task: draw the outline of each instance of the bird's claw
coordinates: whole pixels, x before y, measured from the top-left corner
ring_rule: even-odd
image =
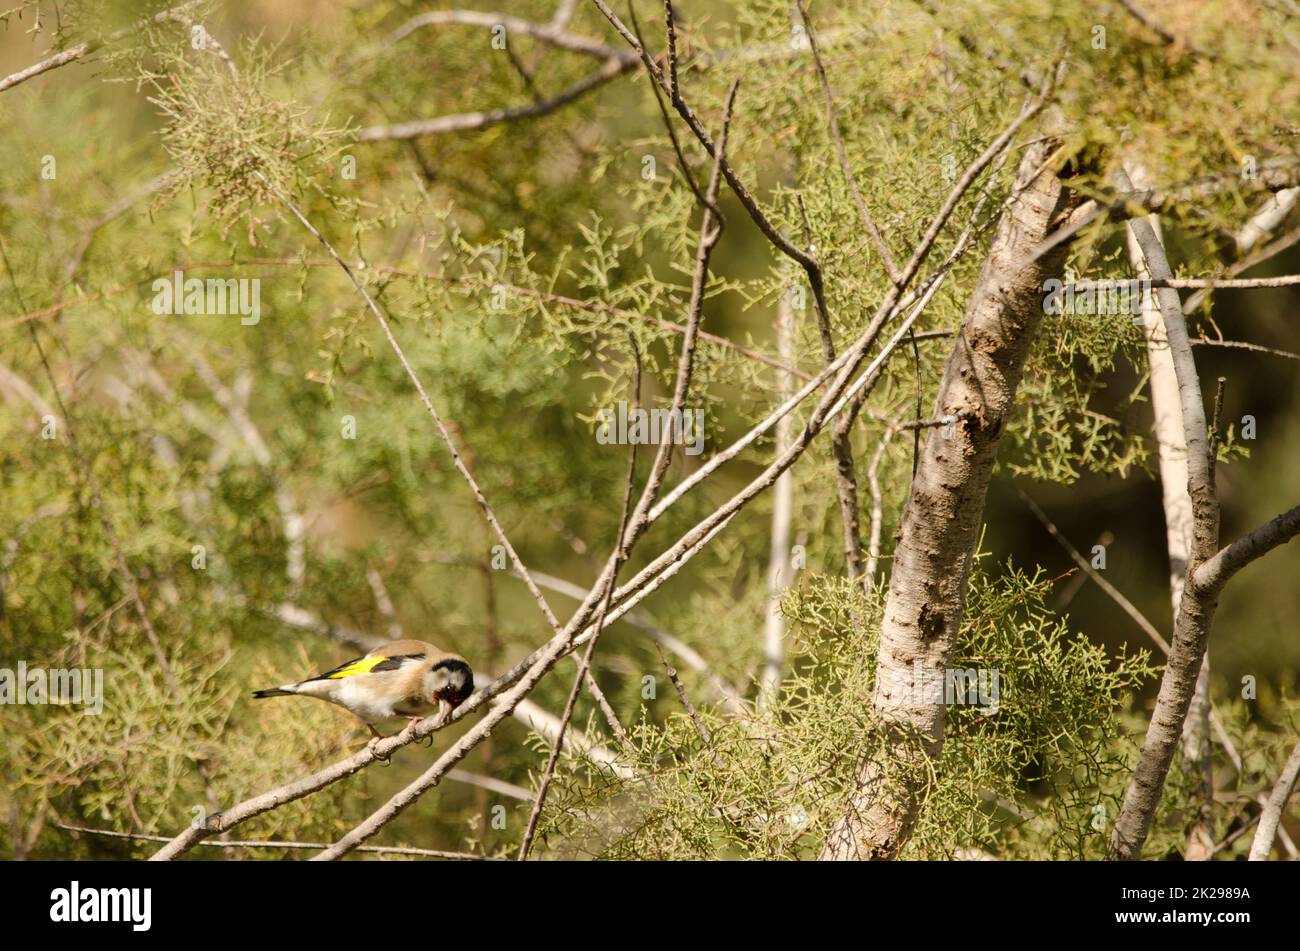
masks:
[[[433,743],[433,738],[432,734],[417,739],[413,737],[418,725],[422,722],[422,718],[415,717],[410,719],[409,725],[403,729],[401,735],[404,740],[408,742],[413,741],[426,748],[430,748]],[[421,742],[421,740],[427,740],[427,742]]]

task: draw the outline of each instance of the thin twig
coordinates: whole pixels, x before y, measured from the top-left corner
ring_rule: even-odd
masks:
[[[1224,276],[1231,278],[1263,262],[1272,258],[1296,244],[1300,239],[1300,228],[1295,228],[1262,248],[1247,255],[1232,265],[1225,271]],[[1206,287],[1195,292],[1183,304],[1184,315],[1189,316],[1203,304],[1213,292],[1214,287]],[[1300,189],[1290,189],[1291,194],[1300,194]],[[1270,197],[1271,202],[1284,192]],[[1242,242],[1238,240],[1238,247],[1242,247]]]
[[[358,140],[364,142],[411,139],[455,132],[480,130],[498,124],[547,115],[578,99],[635,68],[637,60],[629,58],[610,58],[599,68],[553,97],[525,105],[443,116],[388,125],[379,125],[362,128],[357,134]]]
[[[471,853],[398,846],[361,846],[358,851],[380,854],[392,854],[467,861],[501,861],[493,857]],[[201,846],[221,848],[278,848],[298,850],[311,850],[327,847],[322,843],[269,840],[221,840],[200,842]],[[138,841],[161,842],[170,841],[166,836],[121,832],[68,825],[58,823],[57,827],[71,832]]]
[[[1288,359],[1300,361],[1300,354],[1243,341],[1219,340],[1205,337],[1201,337],[1190,341],[1192,347],[1205,346],[1234,349],[1239,349],[1282,357]]]
[[[805,0],[796,0],[796,8],[805,31],[825,101],[829,126],[841,168],[846,179],[863,228],[876,250],[891,281],[897,284],[902,276],[867,208],[856,179],[845,147],[830,85],[813,28],[805,8]]]
[[[656,642],[656,648],[658,652],[666,673],[674,687],[682,704],[702,742],[707,746],[712,744],[711,735],[699,717],[698,711],[691,702],[676,670],[669,661],[662,648]]]
[[[477,26],[490,29],[504,28],[507,34],[525,35],[557,48],[588,55],[604,60],[621,58],[636,59],[631,54],[591,38],[570,32],[558,23],[541,24],[496,11],[483,12],[470,10],[436,10],[417,15],[404,22],[383,41],[366,51],[365,56],[373,56],[394,45],[424,27],[447,25]]]
[[[683,336],[669,414],[668,432],[663,435],[641,495],[631,515],[626,534],[619,543],[625,561],[632,545],[643,533],[651,521],[650,510],[656,499],[670,460],[674,437],[681,434],[673,431],[682,419],[693,372],[698,329],[703,317],[703,306],[708,279],[710,258],[724,226],[724,220],[714,213],[717,207],[719,172],[725,161],[725,147],[739,80],[730,87],[724,114],[719,149],[714,163],[715,171],[703,201],[703,218],[696,252],[686,330]]]

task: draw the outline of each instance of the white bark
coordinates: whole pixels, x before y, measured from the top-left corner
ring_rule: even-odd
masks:
[[[1264,238],[1273,232],[1285,219],[1295,207],[1300,197],[1300,188],[1288,188],[1277,192],[1269,197],[1262,208],[1243,226],[1236,236],[1237,253],[1239,257],[1244,257]]]
[[[1150,376],[1149,389],[1154,421],[1166,532],[1172,617],[1176,617],[1182,596],[1190,553],[1193,522],[1192,500],[1188,490],[1187,451],[1177,377],[1159,305],[1154,294],[1148,294],[1143,303],[1141,317],[1146,338]],[[1206,776],[1205,805],[1211,802],[1212,790],[1209,742],[1209,666],[1207,657],[1201,666],[1191,707],[1183,726],[1183,754],[1191,762],[1202,764]],[[1133,224],[1129,223],[1126,232],[1129,257],[1140,279],[1150,279],[1152,275],[1134,233]],[[1185,857],[1192,861],[1209,859],[1213,847],[1212,837],[1194,834],[1189,838]],[[1139,188],[1150,186],[1141,167],[1131,169],[1132,182]],[[1164,241],[1159,218],[1153,215],[1148,220],[1158,240]]]
[[[1146,837],[1166,779],[1167,773],[1196,692],[1218,592],[1194,590],[1185,581],[1176,616],[1170,653],[1143,748],[1110,839],[1109,854],[1112,858],[1135,859]],[[1184,427],[1185,462],[1188,474],[1186,484],[1193,514],[1185,574],[1213,554],[1218,542],[1219,516],[1202,394],[1177,290],[1159,289],[1155,294],[1166,336],[1168,354],[1173,366]],[[1135,219],[1129,229],[1153,279],[1163,280],[1174,276],[1163,247],[1150,219]],[[1125,191],[1134,190],[1125,173],[1116,175]]]
[[[788,468],[778,478],[773,488],[773,507],[771,527],[771,543],[767,579],[767,599],[764,629],[764,663],[760,679],[758,702],[761,708],[774,698],[780,687],[783,666],[785,625],[781,610],[781,599],[789,579],[791,525],[793,506],[793,476]],[[794,314],[792,308],[783,295],[777,308],[777,331],[779,354],[782,362],[792,364],[794,359]],[[785,452],[791,442],[793,420],[788,414],[777,423],[776,432],[777,453]],[[781,401],[789,398],[793,389],[792,382],[786,375],[781,375]]]
[[[1249,861],[1258,861],[1267,860],[1287,802],[1294,789],[1300,769],[1300,743],[1297,743],[1283,767],[1281,774],[1261,815],[1249,855]]]

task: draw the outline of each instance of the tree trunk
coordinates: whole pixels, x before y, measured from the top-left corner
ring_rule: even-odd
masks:
[[[1048,138],[1027,147],[1016,178],[1016,192],[1004,212],[941,382],[935,417],[955,417],[955,425],[930,429],[901,522],[882,627],[873,708],[887,735],[884,762],[868,761],[861,767],[855,791],[822,850],[822,860],[893,859],[906,841],[919,812],[926,783],[925,760],[937,757],[943,745],[944,706],[911,689],[915,660],[928,672],[946,670],[962,618],[967,580],[998,445],[1043,308],[1043,281],[1061,275],[1065,243],[1034,262],[1034,251],[1076,206],[1078,200],[1043,163],[1058,143]]]

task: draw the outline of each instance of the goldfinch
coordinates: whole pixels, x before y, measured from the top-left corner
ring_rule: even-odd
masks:
[[[409,719],[412,725],[436,710],[448,713],[466,700],[474,690],[473,672],[463,657],[443,651],[426,642],[404,638],[379,646],[363,657],[355,659],[310,679],[254,692],[256,699],[290,695],[315,697],[344,707],[363,721],[377,738],[381,736],[374,724],[401,717]]]

